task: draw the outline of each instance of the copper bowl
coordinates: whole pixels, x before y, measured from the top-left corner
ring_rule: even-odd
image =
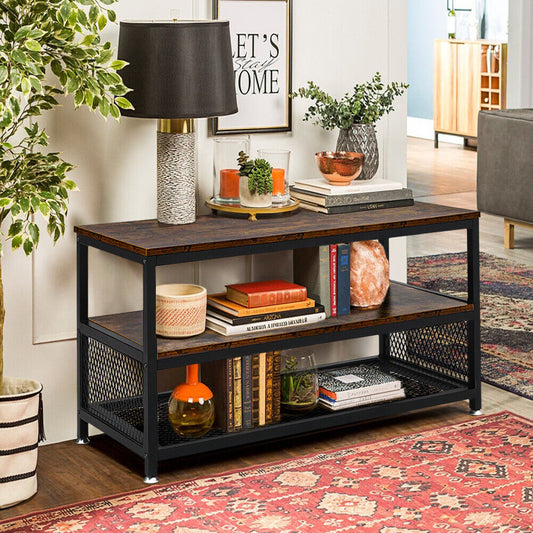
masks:
[[[316,153],[315,156],[319,170],[324,178],[332,185],[347,185],[353,180],[357,178],[361,173],[364,161],[364,157],[363,153],[338,151],[338,152],[325,151]]]

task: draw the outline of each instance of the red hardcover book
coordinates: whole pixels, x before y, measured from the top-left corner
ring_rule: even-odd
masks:
[[[331,312],[331,316],[337,316],[337,245],[333,244],[335,245],[330,245],[330,290]]]
[[[253,308],[274,305],[284,304],[303,301],[307,299],[307,291],[306,287],[282,280],[271,280],[267,281],[228,285],[227,288],[226,298],[247,308]]]

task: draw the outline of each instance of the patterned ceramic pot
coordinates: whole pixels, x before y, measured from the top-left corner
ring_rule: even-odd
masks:
[[[374,125],[370,124],[355,124],[348,128],[340,129],[336,147],[337,151],[355,152],[364,154],[364,161],[362,171],[356,179],[361,180],[368,180],[373,178],[378,170],[379,162],[379,156],[378,145]]]
[[[166,284],[157,286],[156,291],[156,334],[167,337],[187,337],[200,334],[205,330],[207,295],[206,289],[202,286],[190,284]]]

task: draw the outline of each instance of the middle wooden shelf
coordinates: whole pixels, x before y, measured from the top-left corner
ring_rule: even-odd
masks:
[[[330,342],[329,336],[339,337],[335,340],[377,334],[371,328],[387,327],[390,331],[396,329],[393,325],[406,329],[406,322],[428,319],[428,324],[435,320],[445,322],[447,316],[465,314],[473,312],[474,306],[463,300],[398,282],[391,282],[389,292],[382,306],[377,309],[352,309],[351,314],[328,318],[318,323],[229,336],[225,336],[209,330],[198,336],[186,338],[157,338],[158,369],[182,366],[196,362],[203,362],[228,357],[227,350],[232,350],[232,355],[236,355],[285,347],[294,339],[299,339],[300,346],[303,341],[307,344]],[[142,310],[124,313],[92,317],[88,321],[87,327],[107,337],[124,343],[133,349],[127,354],[140,360],[142,349],[143,314]],[[198,354],[206,354],[199,359]],[[466,315],[460,319],[469,319]]]

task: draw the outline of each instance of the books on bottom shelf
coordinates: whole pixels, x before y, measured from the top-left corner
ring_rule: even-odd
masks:
[[[226,336],[249,333],[255,333],[277,329],[315,323],[324,320],[326,316],[325,312],[318,312],[310,314],[300,314],[295,316],[257,322],[248,323],[237,325],[233,325],[226,321],[216,317],[213,313],[208,312],[206,319],[206,327],[216,332]]]
[[[332,402],[337,402],[362,398],[372,395],[381,394],[402,389],[402,385],[401,381],[373,366],[362,365],[350,366],[337,369],[320,372],[318,376],[319,390],[319,394]]]
[[[349,399],[335,401],[328,397],[321,394],[319,396],[319,405],[331,410],[335,411],[353,407],[360,406],[387,401],[405,398],[405,390],[402,388],[381,393],[371,394]]]
[[[201,380],[213,391],[215,410],[215,426],[226,432],[232,432],[279,422],[280,418],[280,373],[281,357],[279,351],[274,351],[232,358],[201,364]]]

